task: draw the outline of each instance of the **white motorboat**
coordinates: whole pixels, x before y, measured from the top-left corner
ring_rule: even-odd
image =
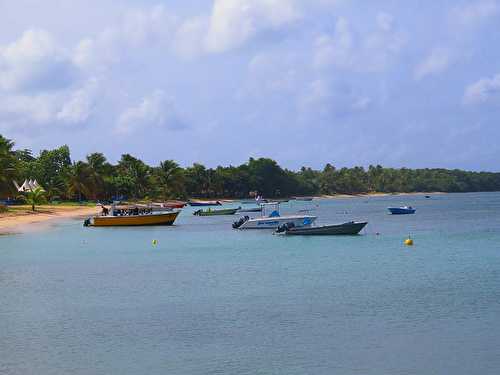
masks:
[[[233,223],[233,229],[276,229],[280,226],[287,223],[293,223],[295,227],[307,227],[312,225],[317,218],[316,216],[299,214],[291,215],[280,215],[279,207],[279,203],[270,203],[266,204],[262,204],[262,217],[250,218],[247,216],[240,218],[240,220]]]

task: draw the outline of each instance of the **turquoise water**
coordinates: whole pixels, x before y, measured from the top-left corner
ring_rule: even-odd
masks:
[[[238,217],[193,217],[189,209],[180,216],[175,227],[139,228],[83,228],[80,221],[65,221],[45,231],[0,237],[0,374],[396,374],[500,374],[500,193],[435,195],[430,200],[420,196],[340,199],[285,204],[283,212],[309,208],[325,223],[367,218],[369,224],[359,237],[275,237],[267,231],[234,231],[229,224]],[[388,216],[386,206],[408,204],[417,208],[416,215]],[[402,242],[410,232],[416,245],[406,248]]]

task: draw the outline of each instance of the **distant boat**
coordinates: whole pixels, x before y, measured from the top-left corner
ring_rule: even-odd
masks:
[[[97,215],[87,219],[84,222],[84,226],[104,227],[119,226],[135,226],[172,225],[181,211],[161,212],[153,212],[152,208],[147,209],[129,206],[113,206],[110,213],[105,215]],[[106,214],[109,211],[105,210]]]
[[[186,202],[182,201],[178,201],[172,200],[174,201],[167,201],[163,203],[164,208],[165,207],[172,208],[179,208],[179,209],[184,207],[185,205],[186,207]]]
[[[294,199],[297,201],[312,201],[313,199],[313,197],[295,197]]]
[[[249,208],[239,209],[238,212],[241,213],[247,213],[256,212],[260,212],[262,211],[262,207],[257,207],[253,208]]]
[[[428,195],[425,195],[425,198],[432,198]]]
[[[222,205],[220,201],[203,201],[195,200],[191,200],[187,203],[191,206],[215,206]]]
[[[356,222],[352,221],[341,224],[326,225],[318,226],[300,227],[296,227],[291,223],[287,223],[279,227],[276,232],[277,233],[289,235],[357,235],[367,224],[367,222]]]
[[[237,207],[239,208],[229,209],[215,209],[201,210],[201,209],[194,212],[193,211],[193,215],[198,216],[207,216],[228,215],[233,215],[242,207]]]
[[[410,214],[414,214],[416,211],[416,209],[415,209],[410,206],[404,206],[400,207],[389,207],[388,210],[389,210],[391,214],[396,215]]]
[[[291,222],[297,227],[306,226],[310,226],[318,218],[315,216],[298,214],[294,215],[285,215],[281,216],[279,210],[279,203],[262,204],[262,216],[257,218],[251,218],[247,216],[240,218],[240,220],[233,223],[233,229],[277,229],[280,225]]]

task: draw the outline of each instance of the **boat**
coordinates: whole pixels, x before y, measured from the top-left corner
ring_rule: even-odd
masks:
[[[324,225],[318,226],[300,227],[296,227],[291,223],[287,223],[280,226],[275,233],[290,235],[357,235],[367,224],[367,222],[357,222],[351,221],[346,223],[338,224]]]
[[[103,213],[86,219],[84,222],[84,226],[104,227],[115,226],[140,226],[163,225],[172,225],[181,211],[170,211],[156,212],[151,208],[143,208],[128,206],[112,206],[111,211],[104,207],[103,208]]]
[[[166,207],[174,209],[180,209],[186,206],[186,202],[182,201],[174,200],[170,200],[172,201],[167,201],[163,203],[163,206]]]
[[[200,216],[207,216],[228,215],[233,215],[242,207],[237,207],[239,208],[223,209],[215,209],[201,210],[201,209],[194,212],[193,211],[193,215]]]
[[[247,208],[239,209],[238,212],[241,213],[245,213],[258,212],[262,212],[262,207],[256,207],[254,208]]]
[[[294,197],[294,200],[299,201],[312,201],[313,199],[313,197]]]
[[[414,214],[416,211],[417,210],[410,206],[403,206],[401,207],[389,207],[388,210],[389,210],[391,214],[395,215],[410,214]]]
[[[269,203],[265,204],[262,204],[262,216],[257,218],[250,218],[248,215],[241,218],[232,225],[234,229],[276,229],[281,225],[287,223],[293,223],[296,227],[311,226],[317,218],[316,216],[299,214],[293,215],[280,215],[279,207],[279,203]]]
[[[203,206],[217,206],[222,205],[220,201],[203,201],[195,200],[191,200],[187,202],[189,205],[194,207]]]

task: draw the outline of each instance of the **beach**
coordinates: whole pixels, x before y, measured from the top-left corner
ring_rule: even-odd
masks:
[[[99,208],[95,206],[82,206],[48,205],[38,206],[35,211],[32,211],[30,206],[16,206],[4,213],[0,213],[0,234],[6,234],[24,232],[49,225],[56,220],[76,218],[92,215],[99,212]]]

